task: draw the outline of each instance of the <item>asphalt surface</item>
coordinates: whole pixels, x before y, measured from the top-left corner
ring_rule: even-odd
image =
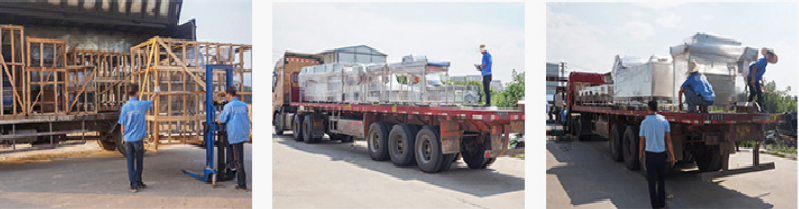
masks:
[[[76,148],[66,148],[39,152],[21,153],[5,156],[0,155],[0,208],[252,208],[252,193],[234,190],[235,180],[219,182],[216,188],[183,174],[180,169],[187,169],[193,171],[201,171],[205,164],[205,150],[192,145],[162,146],[157,152],[147,151],[144,160],[144,168],[142,179],[149,187],[136,193],[130,193],[125,157],[115,151],[106,151],[99,148],[96,143],[91,141]],[[252,159],[251,144],[245,144],[245,160],[248,182],[251,188],[252,176]]]
[[[650,208],[647,183],[643,172],[627,170],[623,163],[610,160],[606,139],[595,137],[590,141],[557,140],[553,137],[547,137],[546,150],[547,208]],[[761,153],[761,162],[774,162],[777,169],[736,175],[715,179],[710,182],[702,181],[697,175],[698,171],[693,163],[679,163],[675,166],[677,171],[670,173],[666,180],[667,193],[673,194],[674,198],[667,201],[667,206],[671,208],[797,208],[797,161]],[[752,155],[750,151],[743,150],[730,156],[730,169],[751,165]]]
[[[354,143],[341,143],[337,141],[324,140],[319,144],[307,144],[295,141],[289,135],[283,136],[273,135],[273,208],[524,208],[524,159],[502,157],[486,170],[471,170],[461,161],[454,164],[451,170],[443,173],[427,174],[420,171],[416,166],[402,167],[395,166],[389,161],[373,161],[369,156],[365,141],[358,141]]]

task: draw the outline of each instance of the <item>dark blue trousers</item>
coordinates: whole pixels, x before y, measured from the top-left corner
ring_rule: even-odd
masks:
[[[135,188],[139,186],[142,182],[143,158],[144,150],[143,145],[143,141],[138,141],[136,142],[125,142],[124,144],[126,155],[127,161],[128,175],[130,183],[131,188]]]
[[[661,208],[665,207],[666,194],[665,187],[665,177],[667,169],[666,156],[667,156],[665,152],[658,153],[646,151],[645,154],[645,162],[650,198],[652,208]]]

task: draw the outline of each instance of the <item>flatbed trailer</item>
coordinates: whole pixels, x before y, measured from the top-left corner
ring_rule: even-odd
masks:
[[[759,163],[759,142],[755,146],[753,152],[753,161],[751,166],[734,169],[729,168],[729,155],[736,151],[737,142],[745,140],[761,141],[765,139],[766,128],[772,125],[786,122],[783,114],[718,112],[700,113],[692,113],[666,110],[657,112],[669,121],[675,158],[678,161],[694,161],[701,172],[702,180],[709,180],[713,178],[742,173],[774,169],[774,163]],[[613,103],[578,103],[575,95],[568,95],[567,104],[569,111],[568,121],[564,125],[568,127],[567,131],[579,140],[589,140],[592,135],[598,135],[609,139],[609,149],[611,157],[614,161],[623,161],[628,169],[633,170],[644,168],[638,158],[639,140],[638,133],[640,125],[648,113],[646,107],[642,105],[637,105]],[[569,84],[571,94],[574,83],[601,84],[606,84],[601,78],[601,74],[583,73],[571,73]]]
[[[417,163],[421,170],[430,173],[447,171],[459,153],[470,168],[476,169],[485,168],[495,161],[496,157],[520,154],[524,154],[524,148],[510,148],[509,141],[511,134],[524,134],[524,111],[516,110],[501,110],[497,108],[471,107],[440,107],[401,105],[390,105],[318,103],[293,102],[289,105],[297,112],[283,113],[278,116],[282,120],[288,122],[296,140],[302,140],[308,143],[318,143],[326,133],[332,140],[351,141],[355,138],[366,138],[371,158],[378,161],[391,159],[396,165],[406,165]],[[277,129],[286,129],[286,126],[276,126]]]
[[[0,131],[2,131],[2,136],[0,136],[0,144],[4,144],[0,150],[0,154],[15,152],[56,148],[60,146],[80,144],[85,143],[89,140],[96,140],[104,149],[111,150],[123,150],[121,139],[116,123],[119,116],[119,112],[102,112],[96,113],[66,115],[62,114],[18,116],[8,116],[0,117]],[[73,142],[65,143],[61,143],[67,140],[74,140]],[[31,146],[18,146],[23,144],[31,144]],[[97,134],[85,135],[92,132]]]

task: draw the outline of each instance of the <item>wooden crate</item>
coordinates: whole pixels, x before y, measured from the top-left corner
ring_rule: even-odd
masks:
[[[27,112],[25,103],[23,97],[25,90],[23,83],[25,77],[23,72],[26,62],[24,50],[25,43],[24,26],[8,25],[0,25],[0,102],[0,116],[11,115],[23,115]],[[9,90],[5,84],[9,84],[10,88]],[[10,104],[6,101],[10,99]]]
[[[68,78],[66,58],[66,41],[62,39],[49,39],[26,37],[25,41],[26,45],[26,59],[25,76],[27,76],[25,84],[27,94],[25,99],[27,114],[56,113],[68,113],[68,99],[66,89],[69,78]]]
[[[130,53],[124,53],[108,52],[92,50],[74,50],[68,53],[68,63],[70,67],[75,66],[91,66],[96,68],[96,72],[94,76],[94,91],[89,93],[94,93],[94,102],[97,107],[95,111],[118,111],[121,107],[127,101],[125,81],[131,80],[126,78],[131,73],[130,58]]]
[[[145,100],[153,99],[154,105],[152,110],[148,112],[146,118],[150,140],[157,150],[158,144],[180,144],[198,140],[203,132],[202,124],[205,120],[205,85],[212,85],[216,101],[224,101],[225,81],[224,71],[215,71],[213,83],[205,84],[205,64],[225,64],[234,66],[234,76],[239,82],[236,86],[241,95],[241,99],[252,95],[251,90],[246,91],[243,85],[244,75],[252,72],[250,65],[244,61],[251,58],[252,45],[215,43],[155,37],[139,45],[131,47],[131,59],[132,63],[131,82],[139,85],[141,98]],[[151,98],[156,86],[160,87],[161,92],[157,98]]]

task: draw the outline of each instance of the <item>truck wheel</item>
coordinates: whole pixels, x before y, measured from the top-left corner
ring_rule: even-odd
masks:
[[[388,143],[389,155],[392,162],[396,165],[405,166],[415,162],[414,153],[415,140],[417,132],[414,127],[411,127],[411,125],[402,124],[398,124],[393,126],[393,127],[389,134]]]
[[[425,126],[417,133],[416,138],[415,151],[416,161],[420,169],[421,170],[427,173],[434,173],[440,171],[445,157],[442,152],[438,133],[431,126]],[[452,159],[451,157],[448,163],[451,163]]]
[[[292,124],[293,138],[294,136],[295,141],[303,141],[304,139],[302,132],[302,128],[303,120],[305,115],[301,114],[295,114],[294,120]]]
[[[622,137],[624,133],[624,126],[619,124],[613,124],[609,134],[610,134],[609,143],[609,148],[612,160],[618,162],[623,160],[622,147],[621,145]]]
[[[452,165],[454,163],[456,156],[456,154],[444,154],[442,164],[440,170],[437,172],[445,172],[451,169]]]
[[[626,129],[623,136],[623,150],[624,160],[626,167],[630,170],[636,170],[640,169],[639,154],[639,144],[638,129],[635,125],[629,125]]]
[[[493,163],[495,158],[485,158],[485,151],[490,149],[490,135],[485,134],[481,143],[477,137],[464,138],[461,144],[461,155],[464,161],[470,169],[482,169],[486,168],[489,164]]]
[[[389,158],[388,153],[388,134],[387,125],[382,122],[375,122],[370,125],[368,134],[367,138],[367,142],[369,149],[369,153],[372,159],[376,161],[381,161],[385,160]]]
[[[116,143],[114,138],[111,136],[107,134],[102,134],[101,137],[103,138],[96,140],[99,146],[105,150],[112,151],[117,149]]]
[[[126,156],[126,152],[125,150],[123,136],[121,130],[119,129],[119,125],[116,125],[114,131],[112,132],[113,140],[115,141],[116,149],[124,156]]]
[[[303,121],[303,126],[302,130],[303,136],[305,143],[317,143],[321,141],[321,138],[314,137],[313,134],[313,123],[315,118],[313,114],[308,114]]]
[[[586,141],[590,139],[590,135],[588,131],[584,125],[585,125],[582,119],[582,116],[581,116],[576,119],[574,127],[575,129],[575,134],[578,140],[581,141]]]
[[[722,165],[721,154],[719,145],[705,145],[704,149],[696,150],[694,155],[696,159],[695,160],[698,169],[702,172],[717,171],[721,169]]]
[[[284,131],[281,124],[280,118],[282,118],[282,117],[279,113],[277,114],[276,114],[273,120],[275,130],[275,134],[279,136],[282,136],[284,133]]]

